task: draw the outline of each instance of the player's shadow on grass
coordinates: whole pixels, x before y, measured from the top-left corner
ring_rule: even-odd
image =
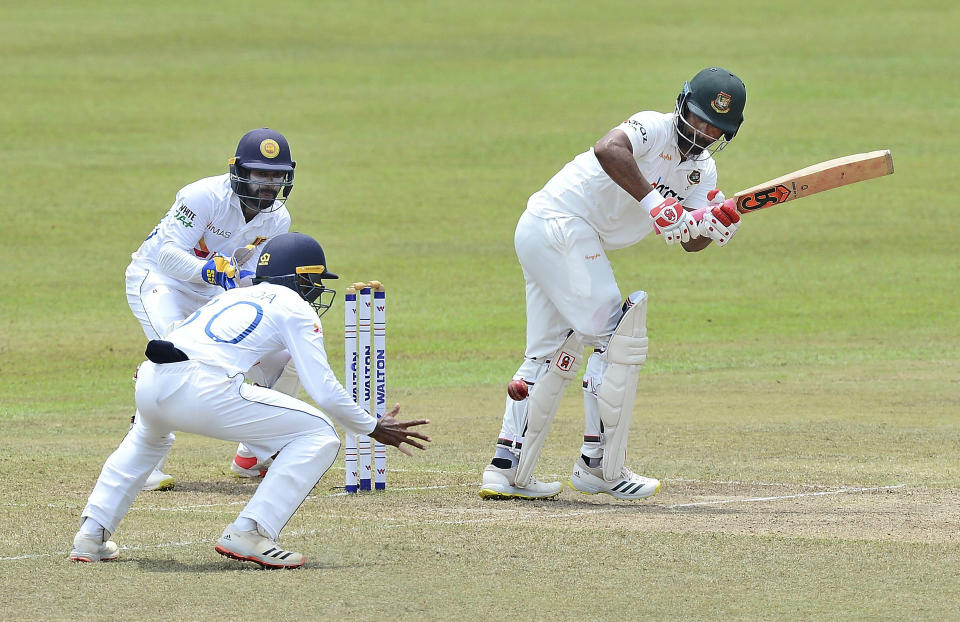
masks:
[[[176,560],[166,559],[151,559],[129,560],[135,562],[141,571],[155,573],[222,573],[252,571],[254,572],[269,571],[253,563],[228,560],[224,558],[223,560],[215,559],[194,563],[184,563]],[[325,560],[307,561],[301,568],[292,570],[306,570],[361,569],[364,565],[352,564],[339,564]]]
[[[212,493],[226,495],[251,496],[256,489],[258,484],[262,482],[262,478],[251,479],[247,480],[236,478],[226,478],[195,481],[177,481],[174,492],[185,493]]]

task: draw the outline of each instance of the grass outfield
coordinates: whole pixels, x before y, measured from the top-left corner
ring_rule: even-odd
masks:
[[[197,1],[155,4],[34,2],[3,8],[0,103],[6,219],[0,261],[7,269],[0,306],[0,515],[8,530],[0,556],[0,618],[214,618],[277,611],[308,618],[376,614],[397,618],[517,618],[951,619],[960,605],[960,341],[958,223],[950,187],[960,113],[958,6],[951,2],[741,2],[705,9],[700,3],[492,2],[217,3]],[[143,335],[124,302],[123,272],[131,254],[187,182],[223,171],[241,133],[264,124],[285,133],[299,166],[290,206],[295,228],[322,241],[332,270],[351,280],[378,278],[388,285],[389,399],[433,421],[434,448],[413,460],[391,451],[388,493],[360,498],[341,497],[342,461],[322,480],[280,540],[310,560],[300,573],[263,573],[217,556],[212,545],[256,485],[227,475],[231,445],[183,433],[169,455],[176,490],[140,496],[116,535],[122,562],[96,567],[65,562],[77,518],[101,465],[124,432],[133,401],[130,377],[142,354]],[[576,154],[633,111],[671,108],[682,81],[709,64],[724,65],[745,79],[749,95],[742,132],[717,161],[726,194],[821,160],[885,147],[893,151],[897,174],[750,215],[731,246],[688,255],[655,239],[610,254],[622,291],[648,290],[651,356],[643,372],[630,449],[630,466],[665,482],[660,495],[639,505],[565,492],[556,503],[483,503],[475,492],[500,424],[504,386],[523,356],[523,281],[512,247],[513,229],[527,197]],[[580,398],[572,388],[558,416],[538,473],[566,478],[583,434]],[[329,357],[340,375],[342,299],[324,319]]]

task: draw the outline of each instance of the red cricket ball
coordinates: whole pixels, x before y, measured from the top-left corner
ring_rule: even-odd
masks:
[[[527,398],[529,392],[527,383],[520,379],[515,379],[508,384],[507,389],[508,396],[515,401],[521,401]]]

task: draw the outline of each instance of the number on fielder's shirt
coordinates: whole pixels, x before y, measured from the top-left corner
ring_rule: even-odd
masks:
[[[215,297],[174,328],[166,337],[192,360],[223,369],[226,375],[233,376],[243,373],[264,357],[286,350],[290,353],[304,387],[322,410],[332,415],[345,427],[358,434],[368,434],[373,428],[376,420],[363,411],[346,392],[330,368],[324,348],[322,332],[317,315],[313,308],[293,290],[275,284],[263,283],[254,286],[229,290]]]

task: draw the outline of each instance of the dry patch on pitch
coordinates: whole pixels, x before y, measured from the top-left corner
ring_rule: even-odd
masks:
[[[462,506],[424,508],[408,502],[393,514],[391,522],[396,526],[419,524],[508,524],[527,523],[544,528],[550,527],[680,533],[708,533],[907,542],[960,543],[960,529],[955,521],[960,512],[960,491],[907,486],[865,487],[849,486],[821,487],[784,484],[721,483],[692,481],[666,481],[660,495],[642,502],[624,502],[602,495],[588,497],[566,490],[559,500],[534,502],[478,500]]]

